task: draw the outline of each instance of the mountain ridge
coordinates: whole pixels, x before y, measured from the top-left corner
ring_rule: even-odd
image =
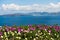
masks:
[[[56,16],[60,15],[60,12],[55,12],[57,13],[52,12],[54,13],[42,12],[33,12],[29,13],[19,13],[7,14],[1,16]]]

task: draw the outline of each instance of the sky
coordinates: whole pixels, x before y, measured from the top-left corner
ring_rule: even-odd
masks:
[[[0,0],[0,15],[5,14],[7,14],[18,13],[22,12],[26,13],[27,12],[60,12],[60,0]]]

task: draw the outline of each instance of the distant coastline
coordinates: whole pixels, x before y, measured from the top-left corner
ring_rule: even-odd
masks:
[[[60,14],[60,12],[50,12],[52,13],[46,12],[31,12],[29,13],[16,13],[8,14],[0,15],[1,16],[59,16]]]

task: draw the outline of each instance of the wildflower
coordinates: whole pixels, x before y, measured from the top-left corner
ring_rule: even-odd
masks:
[[[3,38],[3,36],[0,37]]]
[[[57,39],[59,36],[60,35],[57,35]]]
[[[48,30],[49,33],[51,33],[51,30]]]
[[[37,32],[35,35],[36,36],[38,36]]]
[[[17,31],[14,31],[14,33],[17,33]]]
[[[17,38],[20,39],[21,39],[21,37]]]
[[[12,27],[11,30],[12,31],[16,30],[16,28]]]
[[[6,32],[10,31],[8,30],[10,29],[6,29]]]
[[[36,28],[34,27],[30,27],[30,30],[34,31]]]
[[[7,37],[7,33],[5,31],[4,33],[5,37]]]
[[[29,37],[32,38],[32,36]]]
[[[19,33],[18,31],[18,35],[21,35],[20,31]]]
[[[36,38],[32,39],[35,40],[36,40]]]
[[[8,26],[7,28],[6,26],[5,31],[8,32],[9,30]]]
[[[46,35],[45,32],[44,35]]]
[[[18,39],[20,37],[15,37]]]
[[[21,39],[21,37],[16,37],[17,39]]]
[[[46,31],[47,31],[47,29],[43,29]]]
[[[54,40],[52,37],[51,40]]]
[[[14,36],[14,32],[11,32],[12,36]]]
[[[4,35],[7,35],[6,31],[5,33],[4,31]]]
[[[50,35],[52,33],[47,33]]]
[[[59,29],[60,31],[59,26],[55,26],[54,28],[58,33]]]
[[[24,30],[22,28],[18,28],[18,32],[22,32]]]
[[[9,30],[7,33],[10,34]]]
[[[38,30],[38,33],[42,31]]]
[[[38,37],[35,38],[38,39]]]
[[[23,31],[28,33],[29,31],[30,30],[25,30]]]
[[[25,40],[28,40],[26,37]]]
[[[56,33],[53,35],[58,35]]]
[[[46,38],[48,37],[47,35]]]
[[[32,33],[32,31],[29,32]]]
[[[0,37],[2,34],[2,32],[0,32]]]
[[[9,40],[7,37],[6,40]]]

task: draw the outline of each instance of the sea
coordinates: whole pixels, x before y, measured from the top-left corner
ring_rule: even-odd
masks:
[[[17,25],[17,26],[24,25],[28,25],[33,24],[31,25],[36,24],[38,25],[43,24],[50,25],[59,24],[60,26],[60,16],[0,16],[0,26],[6,25],[10,26]]]

